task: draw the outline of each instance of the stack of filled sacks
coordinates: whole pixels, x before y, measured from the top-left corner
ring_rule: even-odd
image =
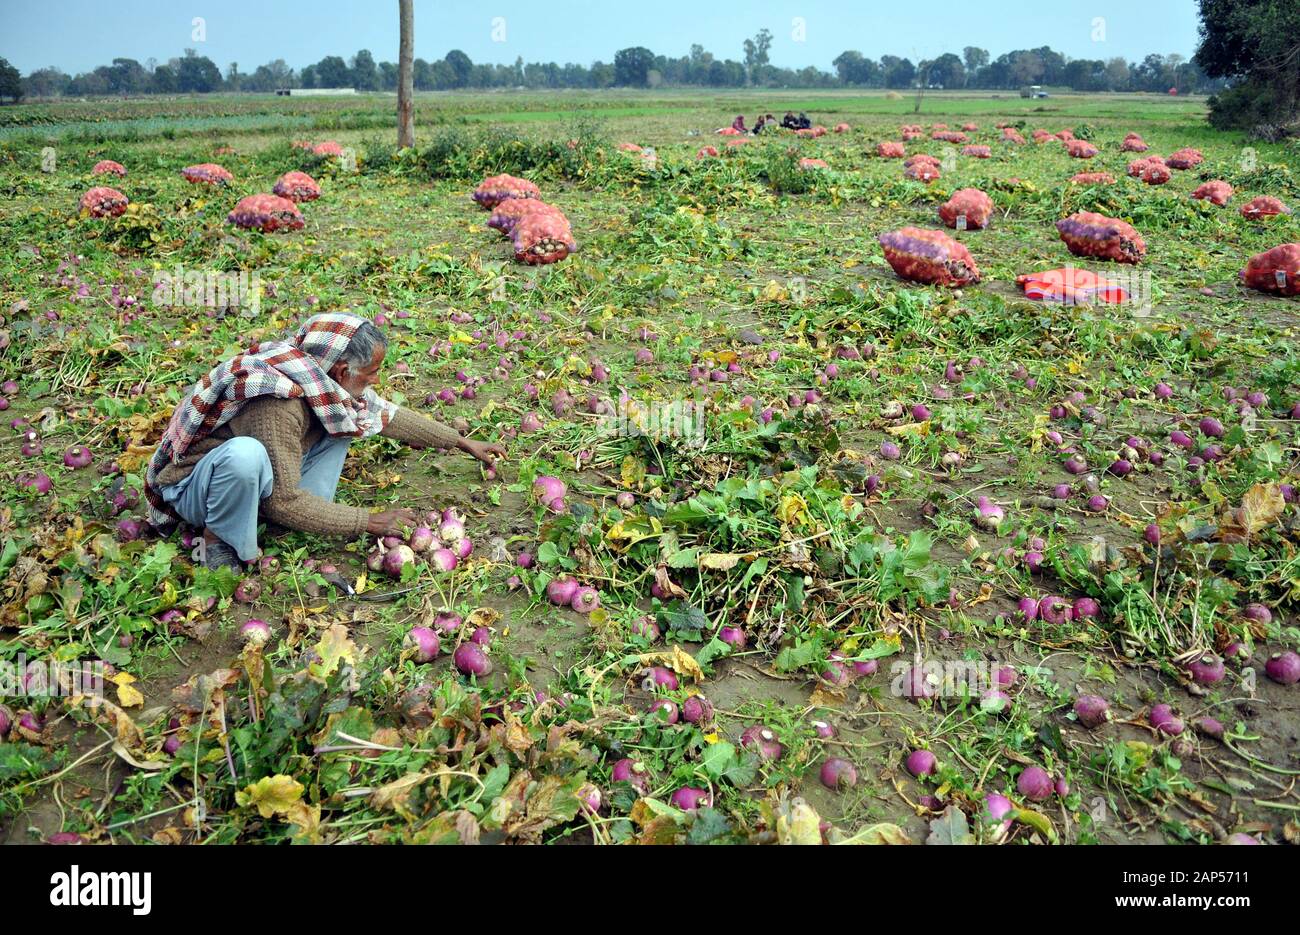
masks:
[[[507,175],[500,175],[486,178],[472,195],[475,202],[493,212],[487,223],[512,239],[516,261],[536,265],[558,262],[577,250],[567,217],[558,207],[542,201],[537,186],[526,180]]]

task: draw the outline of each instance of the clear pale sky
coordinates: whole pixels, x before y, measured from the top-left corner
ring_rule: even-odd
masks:
[[[573,62],[612,61],[615,50],[639,44],[671,57],[685,55],[696,41],[719,58],[743,59],[742,41],[765,26],[773,32],[772,65],[832,70],[831,61],[843,50],[854,49],[873,59],[891,53],[917,61],[971,45],[987,49],[993,58],[1010,50],[1048,45],[1072,58],[1139,60],[1149,53],[1191,55],[1196,48],[1198,19],[1196,0],[1045,0],[973,0],[966,2],[887,0],[800,0],[796,2],[675,0],[523,3],[500,0],[415,0],[416,55],[432,61],[458,47],[475,62]],[[398,7],[394,0],[312,0],[303,3],[268,0],[0,0],[0,55],[24,73],[50,64],[74,74],[122,57],[165,61],[191,46],[224,69],[234,60],[244,73],[278,57],[297,69],[333,53],[349,59],[358,49],[369,48],[377,61],[397,61]],[[203,17],[207,38],[194,40],[194,17]]]

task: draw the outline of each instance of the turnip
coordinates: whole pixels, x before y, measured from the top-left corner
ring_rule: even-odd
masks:
[[[1109,498],[1101,494],[1095,494],[1088,499],[1087,504],[1088,509],[1092,512],[1100,513],[1105,511],[1109,505]]]
[[[1072,617],[1077,620],[1095,618],[1100,615],[1101,609],[1099,604],[1095,599],[1088,597],[1080,597],[1073,602],[1072,609]]]
[[[116,530],[116,535],[119,541],[124,542],[130,542],[138,539],[144,534],[144,527],[142,523],[137,520],[130,518],[124,518],[117,523]]]
[[[570,607],[575,611],[581,613],[590,613],[600,606],[598,591],[590,586],[583,586],[576,589],[570,601]]]
[[[642,688],[647,691],[654,691],[665,689],[672,691],[678,689],[679,684],[677,676],[670,668],[660,666],[646,668],[642,682]]]
[[[1262,604],[1256,603],[1250,603],[1242,610],[1242,616],[1250,620],[1266,625],[1272,622],[1272,614],[1268,607]]]
[[[1280,684],[1289,685],[1297,683],[1300,679],[1300,656],[1291,651],[1285,651],[1272,655],[1265,664],[1265,674],[1272,680]]]
[[[1049,774],[1039,766],[1028,766],[1020,775],[1017,781],[1017,790],[1026,798],[1032,801],[1039,802],[1043,801],[1050,797],[1054,790],[1054,784]]]
[[[852,677],[843,665],[835,660],[827,663],[827,668],[819,674],[821,680],[835,687],[843,687],[847,685],[852,681]]]
[[[1069,784],[1066,778],[1062,776],[1057,778],[1055,782],[1054,787],[1057,796],[1063,798],[1068,796],[1070,789]]]
[[[3,740],[13,726],[14,718],[12,711],[6,706],[0,703],[0,740]]]
[[[0,392],[7,396],[16,396],[20,389],[19,385],[16,381],[9,379],[0,384]]]
[[[576,790],[575,795],[579,802],[582,809],[591,814],[599,813],[602,803],[602,795],[599,788],[591,783],[585,783]]]
[[[714,711],[712,704],[702,695],[690,695],[680,706],[681,717],[685,722],[693,724],[704,724],[712,719]]]
[[[1201,718],[1196,721],[1195,726],[1198,732],[1213,739],[1222,740],[1225,733],[1225,728],[1223,724],[1215,718],[1206,716]]]
[[[829,789],[836,790],[854,787],[858,780],[856,769],[850,761],[837,757],[830,757],[822,765],[819,772],[820,782]]]
[[[631,509],[635,504],[635,497],[631,492],[623,491],[618,493],[615,499],[616,505],[622,509]]]
[[[743,748],[752,749],[762,760],[777,760],[784,754],[784,746],[776,739],[775,735],[769,728],[759,725],[754,725],[742,732],[739,745]]]
[[[469,639],[475,643],[484,648],[488,647],[492,640],[492,633],[491,629],[485,626],[480,626],[475,628]]]
[[[612,768],[611,775],[612,780],[618,782],[626,782],[640,793],[645,794],[649,789],[649,775],[644,765],[630,758],[625,758],[617,761]]]
[[[433,628],[448,636],[453,635],[458,631],[462,624],[462,619],[459,614],[449,611],[438,612],[433,621]]]
[[[459,562],[456,553],[446,548],[436,548],[430,554],[430,561],[434,568],[440,571],[451,571],[455,569]]]
[[[832,739],[835,735],[835,731],[832,725],[827,722],[819,720],[814,720],[810,722],[818,739]]]
[[[982,693],[980,700],[980,710],[989,714],[1000,714],[1009,713],[1013,703],[1011,697],[1006,693],[998,689],[991,688]]]
[[[632,623],[630,629],[633,635],[640,637],[649,642],[654,642],[659,638],[660,634],[659,628],[653,619],[648,616],[643,616]]]
[[[1022,618],[1027,622],[1037,619],[1039,615],[1039,608],[1040,600],[1032,597],[1023,597],[1018,602],[1017,609]]]
[[[670,803],[675,807],[684,811],[693,811],[703,807],[709,807],[711,803],[711,797],[707,790],[694,787],[684,786],[674,791],[670,797]]]
[[[1154,523],[1146,525],[1144,532],[1144,538],[1149,544],[1159,546],[1161,539],[1161,532],[1159,526]]]
[[[1189,675],[1196,683],[1205,685],[1214,684],[1222,680],[1225,674],[1225,667],[1222,659],[1211,653],[1205,653],[1190,662],[1187,667]]]
[[[566,575],[550,580],[546,589],[547,597],[555,606],[569,606],[579,588],[578,581]]]
[[[721,641],[727,644],[737,650],[741,650],[745,648],[747,644],[747,637],[743,629],[733,626],[724,626],[719,630],[718,637]]]
[[[1054,595],[1048,595],[1039,599],[1038,606],[1039,615],[1045,622],[1055,625],[1062,625],[1073,621],[1073,605],[1061,597]]]
[[[86,446],[71,446],[66,449],[63,456],[63,461],[66,466],[72,469],[78,469],[86,467],[92,462],[93,458],[91,451]]]
[[[1199,421],[1199,428],[1202,433],[1208,436],[1218,438],[1224,436],[1224,429],[1221,423],[1216,419],[1212,417],[1205,417]]]
[[[852,663],[853,672],[858,676],[867,676],[875,674],[878,670],[879,666],[879,660],[872,659],[861,661],[856,661]]]
[[[19,487],[33,490],[37,493],[43,495],[49,493],[52,488],[52,483],[49,477],[41,471],[20,473],[17,477],[16,481]]]
[[[271,638],[272,634],[270,627],[265,621],[251,617],[240,627],[240,635],[247,642],[257,645],[261,645],[265,643]]]
[[[914,700],[934,697],[936,690],[932,680],[925,672],[922,666],[916,665],[908,669],[903,677],[902,686],[902,692],[903,696]]]
[[[31,711],[22,711],[18,714],[12,730],[17,736],[30,742],[37,743],[41,741],[45,726],[44,722],[40,716]]]
[[[453,552],[458,560],[463,560],[469,558],[473,551],[474,547],[473,540],[467,536],[458,541],[453,548]]]
[[[1078,453],[1075,453],[1068,456],[1063,462],[1063,467],[1068,473],[1076,475],[1086,472],[1088,467],[1087,462],[1083,455]]]
[[[1230,835],[1223,841],[1227,845],[1259,845],[1262,843],[1256,838],[1247,834],[1238,832]]]
[[[1180,430],[1175,430],[1170,433],[1169,439],[1171,443],[1179,447],[1189,450],[1195,446],[1195,443],[1189,435]]]
[[[400,577],[405,566],[416,561],[415,553],[411,548],[403,543],[390,548],[384,555],[383,570],[393,577]]]
[[[1173,714],[1171,706],[1167,704],[1158,704],[1153,707],[1149,717],[1149,722],[1159,733],[1169,736],[1178,736],[1184,731],[1184,724],[1182,720]]]
[[[453,662],[456,668],[463,674],[468,676],[485,677],[492,672],[493,666],[483,649],[476,643],[471,641],[460,644],[453,653]]]
[[[1024,554],[1023,559],[1025,566],[1031,573],[1036,574],[1041,571],[1044,558],[1042,552],[1031,551]]]
[[[1239,641],[1234,640],[1224,649],[1223,654],[1226,659],[1236,661],[1243,661],[1249,659],[1251,654],[1249,647],[1245,644]]]
[[[244,578],[237,585],[234,592],[234,599],[240,603],[251,604],[255,602],[260,598],[262,591],[262,585],[256,578]]]
[[[679,716],[679,710],[677,704],[669,699],[657,699],[650,705],[649,712],[652,717],[667,725],[672,725],[677,723]]]
[[[539,417],[535,412],[529,411],[521,418],[519,431],[523,433],[531,433],[539,431],[543,428]]]
[[[974,512],[974,522],[981,528],[996,532],[999,528],[1004,519],[1004,512],[1002,508],[993,502],[986,496],[980,496],[977,501],[977,505]]]
[[[886,441],[881,444],[880,448],[880,452],[883,457],[888,460],[898,460],[901,456],[901,451],[897,445],[891,442]]]
[[[420,553],[427,552],[433,547],[434,541],[434,532],[428,525],[422,525],[415,528],[412,532],[408,542],[409,546],[413,552]]]
[[[1007,814],[1014,811],[1015,807],[1011,800],[999,793],[987,793],[984,800],[984,818],[993,823],[1002,822]],[[1003,824],[1003,828],[1010,827],[1010,820],[1006,820]]]
[[[372,572],[377,572],[382,571],[383,567],[384,553],[379,547],[367,553],[366,563],[368,570]]]
[[[1074,712],[1080,724],[1089,729],[1095,728],[1110,720],[1110,712],[1107,700],[1097,695],[1081,695],[1076,700],[1073,707]]]
[[[919,749],[911,752],[905,759],[905,769],[915,777],[919,778],[932,775],[937,769],[937,759],[931,751],[923,749]]]
[[[437,657],[440,650],[440,642],[438,634],[431,628],[425,627],[413,627],[405,636],[403,642],[403,649],[414,650],[412,657],[417,663],[424,664],[432,662]]]

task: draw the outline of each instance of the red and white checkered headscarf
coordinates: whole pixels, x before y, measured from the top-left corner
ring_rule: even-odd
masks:
[[[176,519],[158,491],[157,476],[169,464],[179,462],[191,445],[233,419],[250,399],[265,396],[305,400],[329,436],[367,437],[381,432],[398,408],[368,388],[360,399],[354,398],[328,375],[328,370],[340,361],[354,334],[367,319],[345,313],[322,313],[309,318],[289,340],[256,345],[222,363],[201,379],[177,408],[149,464],[145,485],[150,505],[150,520],[159,526]]]

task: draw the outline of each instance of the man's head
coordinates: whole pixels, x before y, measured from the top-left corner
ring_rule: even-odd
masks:
[[[387,349],[387,341],[381,330],[370,321],[365,321],[353,334],[339,361],[329,368],[329,376],[353,397],[359,398],[370,387],[378,384],[380,368]]]

